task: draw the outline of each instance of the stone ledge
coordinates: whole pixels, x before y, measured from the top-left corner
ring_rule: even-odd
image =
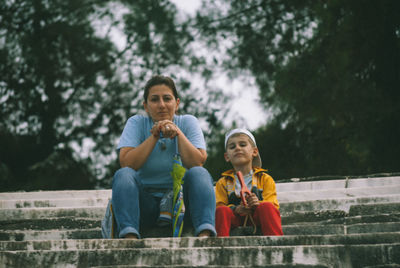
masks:
[[[400,263],[400,177],[368,178],[358,179],[277,183],[278,196],[281,206],[282,223],[285,235],[280,237],[254,236],[252,227],[243,227],[232,230],[230,238],[193,238],[192,228],[185,227],[183,238],[159,237],[169,236],[170,228],[143,230],[143,237],[156,237],[137,240],[111,239],[101,239],[100,222],[104,215],[106,205],[111,195],[110,190],[32,192],[24,193],[0,193],[0,241],[0,267],[26,267],[33,266],[56,267],[193,267],[289,267],[391,267]]]
[[[139,240],[117,239],[86,239],[64,240],[40,240],[20,241],[16,242],[12,241],[0,241],[0,251],[18,251],[53,250],[57,251],[64,250],[93,250],[98,249],[139,248],[169,248],[214,247],[239,247],[256,246],[260,247],[267,246],[284,246],[307,245],[357,245],[398,243],[400,240],[400,232],[382,232],[380,233],[375,233],[339,235],[295,235],[273,236],[254,236],[250,237],[244,236],[230,237],[213,239],[203,239],[195,237],[171,238],[148,238]]]
[[[400,242],[390,244],[349,245],[283,246],[275,246],[217,247],[195,247],[190,249],[184,248],[157,248],[139,249],[135,248],[125,249],[66,250],[60,251],[41,250],[35,251],[0,251],[0,261],[7,266],[18,267],[27,267],[34,266],[40,263],[46,267],[52,267],[56,262],[58,266],[67,266],[90,267],[109,265],[129,265],[133,263],[137,266],[158,265],[194,265],[198,266],[215,265],[226,266],[239,265],[260,266],[264,264],[283,265],[299,264],[310,265],[324,265],[330,267],[361,267],[369,265],[379,265],[391,263],[400,263]]]

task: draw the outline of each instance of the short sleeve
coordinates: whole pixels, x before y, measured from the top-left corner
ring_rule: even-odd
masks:
[[[206,145],[203,132],[201,130],[199,122],[197,118],[191,115],[186,115],[181,118],[182,122],[182,126],[180,127],[183,132],[190,142],[197,148],[206,150]]]
[[[137,115],[130,117],[127,122],[121,135],[119,143],[117,149],[119,149],[123,147],[136,147],[140,145],[143,141],[144,140],[143,129],[144,122],[144,117],[140,115]]]

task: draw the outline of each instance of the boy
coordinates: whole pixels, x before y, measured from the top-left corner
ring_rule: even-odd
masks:
[[[261,160],[254,136],[247,129],[234,129],[226,134],[225,139],[225,152],[224,156],[226,161],[232,163],[233,169],[222,173],[222,178],[219,179],[216,185],[216,220],[215,218],[217,236],[229,236],[231,227],[237,227],[242,225],[245,220],[246,216],[251,217],[255,225],[261,226],[262,235],[283,235],[279,208],[274,180],[261,167]],[[236,174],[239,170],[243,175],[245,183],[250,190],[252,194],[247,196],[247,207],[241,203],[240,192],[241,187]]]

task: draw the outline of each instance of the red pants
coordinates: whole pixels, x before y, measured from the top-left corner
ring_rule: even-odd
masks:
[[[257,226],[261,226],[261,230],[263,235],[283,235],[281,224],[281,219],[279,210],[270,202],[260,202],[259,206],[257,207],[252,216],[254,221]],[[233,228],[237,227],[242,226],[244,221],[245,217],[237,215],[233,213],[232,209],[226,206],[220,206],[216,208],[216,219],[215,217],[217,236],[221,237],[230,235],[231,225]],[[252,224],[250,220],[246,221],[248,226]]]

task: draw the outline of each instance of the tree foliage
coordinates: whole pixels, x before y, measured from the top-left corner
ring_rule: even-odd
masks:
[[[11,190],[80,189],[107,186],[112,175],[119,166],[116,158],[115,147],[127,118],[142,111],[142,88],[151,75],[161,73],[173,76],[176,80],[182,96],[183,112],[192,112],[213,123],[213,115],[205,110],[206,101],[191,95],[191,81],[183,76],[177,76],[179,68],[189,68],[193,71],[200,66],[201,58],[193,56],[188,45],[194,40],[185,22],[179,23],[176,18],[177,10],[169,1],[143,0],[136,1],[56,0],[11,1],[5,0],[0,5],[0,188],[4,191]],[[120,46],[113,41],[116,32]],[[190,103],[199,102],[195,110]]]
[[[257,130],[256,134],[264,163],[278,179],[283,178],[331,174],[349,175],[399,171],[400,143],[397,139],[400,135],[400,94],[399,90],[400,76],[400,3],[394,0],[376,1],[366,0],[346,1],[342,0],[328,1],[284,1],[278,0],[234,1],[206,1],[197,17],[199,29],[208,40],[211,47],[225,39],[230,40],[223,66],[234,74],[239,70],[249,70],[255,78],[260,91],[261,100],[265,107],[274,108],[274,120]]]
[[[176,7],[167,0],[50,1],[44,0],[5,0],[0,3],[0,186],[2,190],[65,189],[79,189],[108,186],[112,174],[118,167],[115,146],[128,116],[142,112],[142,88],[146,80],[155,73],[171,75],[177,82],[181,99],[181,112],[194,114],[200,118],[207,137],[209,156],[206,166],[215,178],[230,165],[223,160],[224,116],[226,97],[212,82],[220,69],[227,70],[233,78],[248,72],[254,76],[264,107],[274,113],[273,120],[254,131],[264,164],[276,179],[329,174],[347,175],[398,171],[400,124],[399,88],[400,72],[400,3],[395,0],[314,1],[306,0],[205,1],[195,19],[178,20]],[[194,77],[203,79],[204,87],[194,85]],[[199,48],[205,42],[209,50]]]

